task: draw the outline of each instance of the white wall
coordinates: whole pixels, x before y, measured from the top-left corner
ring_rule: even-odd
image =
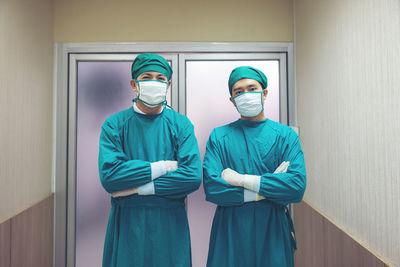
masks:
[[[52,119],[53,33],[52,0],[44,0],[25,1],[20,0],[0,0],[0,140],[0,223],[10,217],[31,206],[51,194],[51,173]]]
[[[400,0],[333,0],[329,1],[307,0],[295,0],[296,46],[296,61],[298,100],[298,118],[308,174],[308,186],[305,197],[306,202],[320,211],[370,249],[390,262],[400,264],[400,90]]]

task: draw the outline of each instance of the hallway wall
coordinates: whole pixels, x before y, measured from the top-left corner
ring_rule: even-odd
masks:
[[[51,195],[52,133],[52,111],[53,51],[53,7],[52,0],[37,0],[33,1],[11,0],[0,0],[0,128],[0,223],[28,208]]]
[[[301,139],[307,164],[308,180],[305,201],[317,209],[323,211],[328,218],[379,256],[391,263],[400,265],[400,233],[398,229],[400,225],[400,114],[399,110],[400,96],[400,55],[399,51],[400,37],[400,2],[396,0],[336,0],[328,1],[306,0],[295,0],[296,65],[298,105],[298,117]]]

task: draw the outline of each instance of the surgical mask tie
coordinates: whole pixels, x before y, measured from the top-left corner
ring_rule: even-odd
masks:
[[[233,98],[234,101],[237,109],[240,114],[245,117],[254,117],[261,113],[264,109],[263,102],[263,91],[259,92],[246,92],[234,97]]]
[[[166,103],[166,96],[168,88],[168,82],[159,81],[155,80],[139,80],[141,81],[136,81],[138,85],[138,96],[137,98],[143,102],[146,106],[151,107],[155,107],[161,104]]]

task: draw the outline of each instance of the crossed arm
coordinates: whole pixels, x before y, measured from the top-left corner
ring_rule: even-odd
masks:
[[[303,153],[296,133],[292,131],[286,137],[284,141],[279,147],[282,149],[280,158],[283,161],[274,173],[265,173],[258,175],[240,174],[233,170],[224,167],[221,159],[222,157],[220,148],[213,133],[211,135],[207,145],[203,166],[203,170],[204,186],[207,200],[221,206],[230,206],[243,204],[244,202],[261,200],[265,198],[273,202],[283,205],[301,201],[303,196],[306,184],[306,177]]]
[[[100,138],[99,167],[100,179],[105,190],[110,193],[115,197],[127,196],[132,194],[149,195],[156,195],[171,198],[182,198],[194,191],[200,186],[201,178],[201,162],[196,139],[194,135],[193,126],[190,124],[181,132],[177,144],[177,158],[174,160],[164,160],[155,162],[151,162],[139,160],[130,160],[124,153],[120,139],[110,124],[105,124],[102,128],[102,132]]]
[[[221,176],[226,182],[232,186],[241,187],[245,190],[249,190],[250,192],[244,191],[245,197],[244,202],[253,201],[252,194],[254,197],[254,201],[258,201],[266,198],[259,194],[261,180],[261,176],[245,174],[241,174],[229,168],[227,168],[222,171]],[[287,170],[291,162],[283,161],[280,165],[274,172],[274,174],[279,173],[286,173]],[[246,200],[246,195],[248,196]]]

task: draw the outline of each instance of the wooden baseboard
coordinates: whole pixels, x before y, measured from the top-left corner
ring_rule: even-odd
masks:
[[[294,222],[296,231],[297,243],[298,249],[295,254],[295,266],[298,267],[390,267],[385,263],[342,230],[331,222],[325,217],[303,201],[303,202],[294,205]]]
[[[51,267],[53,263],[53,206],[54,198],[52,193],[52,195],[17,215],[0,224],[0,267],[7,267],[32,266]]]
[[[6,267],[11,266],[11,219],[8,220],[0,224],[0,267]]]

